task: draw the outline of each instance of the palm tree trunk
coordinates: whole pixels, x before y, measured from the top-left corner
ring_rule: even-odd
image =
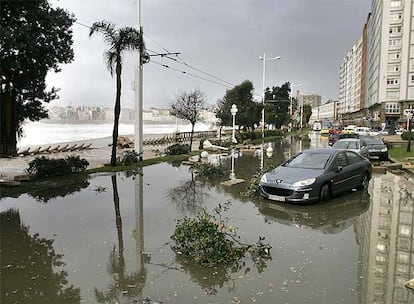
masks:
[[[118,271],[119,279],[123,279],[124,275],[125,267],[125,261],[123,253],[124,249],[123,235],[122,228],[122,220],[121,216],[119,200],[119,196],[118,192],[117,185],[116,175],[112,175],[111,177],[113,189],[113,196],[115,212],[116,220],[116,224],[118,239],[118,255],[119,269]]]
[[[112,145],[111,162],[111,166],[116,166],[116,157],[117,143],[119,124],[119,119],[121,108],[120,99],[121,101],[121,78],[122,68],[120,58],[120,54],[119,54],[116,65],[116,96],[114,112],[114,123],[112,139]]]

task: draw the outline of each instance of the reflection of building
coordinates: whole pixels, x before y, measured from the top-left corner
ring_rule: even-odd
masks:
[[[360,267],[359,271],[360,285],[360,303],[392,304],[414,303],[414,293],[405,287],[405,282],[414,277],[414,243],[413,238],[414,226],[413,222],[414,200],[414,193],[412,189],[412,183],[398,176],[391,174],[373,178],[369,189],[372,200],[370,211],[364,215],[358,229],[357,235],[360,246]]]

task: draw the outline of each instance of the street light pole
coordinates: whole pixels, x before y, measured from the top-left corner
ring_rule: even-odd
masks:
[[[300,129],[302,132],[303,128],[303,111],[304,99],[304,95],[302,91],[301,93],[301,109],[300,124]]]
[[[262,103],[263,107],[262,112],[262,138],[264,138],[264,134],[265,118],[265,72],[265,62],[268,60],[277,60],[282,58],[279,56],[274,57],[270,58],[266,58],[266,56],[264,53],[263,57],[261,56],[258,58],[263,61],[263,70],[262,95]]]
[[[238,111],[237,105],[235,104],[233,104],[230,111],[232,116],[233,127],[232,132],[232,141],[233,143],[237,143],[237,141],[235,137],[235,118],[236,114]]]

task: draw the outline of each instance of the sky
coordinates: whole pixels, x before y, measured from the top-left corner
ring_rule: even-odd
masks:
[[[152,56],[150,63],[144,65],[144,108],[158,107],[167,108],[180,93],[199,89],[206,94],[207,103],[212,105],[225,96],[226,91],[247,79],[254,83],[254,95],[261,96],[263,83],[263,62],[258,58],[265,54],[267,58],[281,56],[281,60],[270,60],[265,63],[266,72],[265,87],[279,86],[288,81],[297,85],[292,89],[322,95],[322,104],[330,99],[337,100],[340,62],[360,37],[371,6],[371,0],[142,0],[141,20],[146,46],[150,54],[172,52],[180,52],[179,58],[173,56],[178,62],[164,57]],[[113,107],[115,99],[115,82],[106,67],[103,56],[106,46],[100,34],[89,37],[88,27],[97,21],[106,20],[114,23],[119,27],[127,26],[138,27],[138,0],[50,0],[53,6],[58,6],[74,14],[78,22],[73,25],[74,47],[74,62],[62,66],[62,73],[48,73],[47,86],[60,88],[60,99],[52,102],[50,106],[84,105]],[[134,102],[133,86],[135,53],[125,53],[122,77],[122,107],[133,108]],[[208,81],[189,75],[189,73],[213,81]],[[165,69],[160,63],[171,67]]]

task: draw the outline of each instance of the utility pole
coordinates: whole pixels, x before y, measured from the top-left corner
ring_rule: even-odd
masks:
[[[134,129],[135,133],[135,150],[139,156],[139,160],[142,161],[143,159],[143,68],[142,57],[143,49],[142,51],[143,42],[140,48],[137,56],[135,72],[134,91],[134,97],[135,113],[136,117]],[[143,29],[141,25],[141,0],[138,0],[138,30],[141,36],[141,40],[143,41],[143,33]]]
[[[162,57],[170,55],[178,55],[181,53],[165,53],[161,54],[151,55],[146,54],[146,50],[144,49],[143,34],[143,28],[141,25],[141,0],[138,0],[138,30],[140,34],[142,40],[142,44],[139,50],[136,61],[135,73],[134,90],[134,102],[135,114],[136,116],[134,130],[135,134],[134,138],[135,146],[135,150],[139,156],[139,161],[143,161],[143,65],[149,62],[149,56],[160,56]]]

